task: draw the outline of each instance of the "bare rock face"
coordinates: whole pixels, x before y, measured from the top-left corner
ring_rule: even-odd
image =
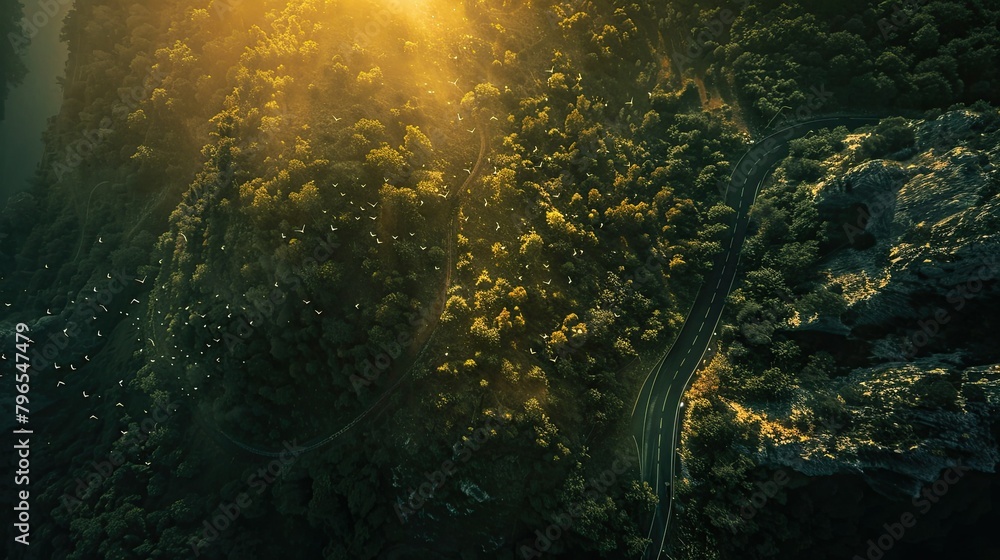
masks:
[[[846,244],[831,251],[820,266],[829,288],[842,292],[848,311],[838,317],[815,317],[795,329],[821,331],[862,342],[869,355],[858,357],[866,364],[830,381],[830,393],[837,394],[849,418],[829,424],[815,437],[800,441],[764,442],[762,463],[796,470],[808,476],[858,474],[875,490],[893,499],[916,495],[922,485],[938,478],[943,469],[959,464],[990,473],[1000,461],[997,437],[1000,414],[1000,321],[1000,200],[995,163],[999,158],[1000,134],[985,116],[969,111],[953,111],[933,120],[910,122],[916,142],[901,161],[877,160],[838,169],[836,164],[814,191],[821,214],[847,217],[832,230],[842,232]],[[848,138],[848,149],[856,149],[862,138]]]
[[[808,476],[823,476],[849,473],[859,475],[874,489],[892,498],[915,497],[922,485],[938,478],[942,470],[959,464],[982,472],[993,472],[1000,454],[992,429],[1000,413],[1000,364],[959,369],[954,356],[935,356],[908,363],[898,362],[854,370],[849,376],[835,380],[836,390],[849,396],[850,421],[827,426],[818,437],[793,444],[779,445],[767,451],[767,462],[791,468]]]
[[[991,280],[997,276],[1000,242],[1000,197],[980,200],[993,179],[989,151],[996,155],[998,135],[993,134],[991,150],[980,150],[968,145],[980,136],[970,130],[980,117],[973,113],[953,112],[932,121],[913,124],[918,145],[927,147],[906,161],[868,161],[819,186],[816,205],[825,210],[854,208],[853,215],[840,226],[849,242],[864,236],[873,243],[867,248],[836,251],[824,265],[833,283],[842,286],[851,311],[846,319],[851,327],[882,325],[894,319],[910,320],[922,316],[921,302],[915,298],[947,298],[956,287],[971,282]],[[939,147],[942,138],[955,140],[960,143],[946,148]],[[997,285],[993,284],[983,288],[993,295]]]

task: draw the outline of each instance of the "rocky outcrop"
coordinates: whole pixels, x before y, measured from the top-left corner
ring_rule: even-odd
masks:
[[[850,473],[864,477],[874,489],[893,498],[916,496],[922,484],[936,480],[942,470],[960,463],[975,470],[991,473],[1000,461],[1000,453],[993,431],[1000,414],[1000,364],[957,369],[955,356],[939,356],[908,363],[890,363],[855,370],[848,376],[834,380],[834,391],[852,397],[847,407],[851,420],[827,426],[814,438],[768,447],[764,462],[793,469],[808,476],[822,476]],[[892,484],[887,484],[885,473],[894,473]],[[946,402],[958,402],[956,407],[940,406]]]
[[[846,217],[831,229],[843,235],[843,246],[832,249],[820,266],[829,288],[842,292],[849,311],[839,317],[814,316],[794,328],[800,331],[821,331],[866,343],[866,364],[830,381],[829,393],[838,396],[848,419],[819,428],[814,439],[763,442],[761,464],[792,469],[808,476],[851,474],[862,476],[872,488],[892,499],[916,495],[923,484],[936,480],[943,470],[960,462],[976,471],[993,472],[1000,459],[996,436],[1000,413],[1000,349],[994,342],[1000,308],[1000,204],[995,166],[1000,135],[984,116],[970,111],[953,111],[933,120],[911,122],[916,142],[902,161],[876,160],[853,166],[831,158],[829,171],[815,189],[817,204],[824,215]],[[857,150],[864,135],[848,138],[848,150]]]

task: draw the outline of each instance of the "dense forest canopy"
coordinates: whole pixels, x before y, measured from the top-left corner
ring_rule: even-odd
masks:
[[[37,363],[47,400],[99,389],[101,398],[50,411],[53,456],[39,471],[39,514],[54,521],[37,528],[36,548],[51,558],[275,558],[294,545],[300,557],[353,558],[431,557],[522,558],[553,518],[574,507],[574,522],[546,553],[578,558],[638,557],[649,544],[646,527],[657,497],[635,467],[623,468],[606,491],[589,495],[590,482],[634,453],[627,420],[648,368],[676,335],[730,228],[734,213],[722,200],[735,161],[776,123],[830,113],[914,112],[977,100],[997,101],[997,9],[987,2],[926,2],[900,8],[892,2],[798,3],[446,0],[162,0],[154,3],[78,0],[67,18],[70,59],[62,110],[49,129],[37,188],[10,201],[0,218],[4,255],[0,293],[14,321],[33,321],[43,342],[73,323],[79,334]],[[834,312],[844,303],[824,290],[803,287],[824,248],[824,224],[801,181],[815,180],[819,158],[836,152],[837,138],[825,136],[794,144],[780,185],[765,192],[755,212],[745,281],[731,297],[734,322],[751,324],[734,338],[736,364],[721,364],[719,390],[774,401],[789,395],[798,376],[826,376],[829,360],[772,337],[792,309],[780,298],[798,296],[807,309]],[[753,444],[728,416],[699,401],[692,406],[692,450]],[[873,130],[866,157],[879,157],[910,147],[905,131],[891,121]],[[691,474],[741,487],[752,470],[748,458],[721,477],[713,464],[685,456]],[[82,493],[77,487],[113,451],[124,461]],[[205,521],[250,496],[226,530]],[[170,416],[146,431],[141,423],[156,406],[168,406]],[[419,490],[433,478],[432,497]]]
[[[0,83],[3,87],[0,91],[0,120],[2,120],[5,113],[3,109],[8,93],[12,87],[18,85],[23,78],[27,70],[21,58],[30,42],[26,32],[21,23],[22,17],[22,3],[18,0],[9,0],[0,4],[0,32],[8,40],[0,42]]]

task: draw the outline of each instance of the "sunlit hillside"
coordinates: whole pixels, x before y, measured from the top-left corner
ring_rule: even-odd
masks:
[[[729,558],[735,548],[712,543],[739,527],[725,507],[769,468],[764,441],[811,442],[824,415],[847,415],[836,396],[807,398],[804,387],[836,370],[821,336],[788,342],[785,331],[851,316],[848,307],[892,286],[887,278],[864,293],[819,287],[820,277],[861,278],[865,273],[822,265],[837,249],[836,220],[862,203],[818,200],[820,177],[925,148],[893,115],[932,119],[955,103],[986,116],[996,99],[996,9],[928,2],[890,34],[880,22],[894,12],[890,3],[853,0],[835,10],[824,3],[405,0],[76,0],[61,36],[70,50],[61,112],[46,125],[44,156],[30,188],[11,197],[0,217],[0,334],[28,324],[37,346],[32,385],[40,451],[32,476],[33,554],[39,558],[138,558],[521,559],[546,555],[573,558]],[[823,118],[860,120],[835,140],[817,125],[801,138],[769,140],[775,132]],[[685,343],[678,367],[662,373],[671,389],[656,384],[660,367]],[[975,165],[992,163],[997,151],[979,145]],[[697,511],[673,505],[677,486]],[[708,282],[729,266],[733,282]],[[691,392],[686,381],[710,363]],[[753,553],[769,558],[769,539]],[[832,467],[815,476],[847,475]]]

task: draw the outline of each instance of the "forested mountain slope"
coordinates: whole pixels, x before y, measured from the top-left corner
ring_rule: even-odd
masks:
[[[996,97],[996,10],[987,3],[922,2],[890,31],[880,23],[895,14],[892,2],[854,2],[833,12],[823,4],[664,3],[491,1],[77,0],[65,30],[71,50],[63,109],[50,127],[37,189],[13,198],[0,216],[2,332],[29,323],[37,343],[35,386],[47,452],[36,460],[34,554],[54,558],[278,558],[292,550],[302,558],[521,558],[555,518],[574,510],[572,525],[544,552],[576,558],[634,558],[648,545],[646,526],[655,495],[640,479],[626,425],[641,380],[677,331],[729,228],[720,190],[742,152],[784,120],[828,112],[918,111]],[[779,276],[817,275],[824,262],[823,214],[796,184],[817,181],[828,163],[818,156],[784,165],[794,184],[764,201],[791,222],[797,238],[760,234],[743,291],[733,297],[734,323],[766,347],[741,305]],[[803,392],[789,372],[819,365],[792,352],[785,367],[754,373],[733,391],[754,395],[780,383],[774,399]],[[685,522],[694,554],[706,554],[720,515]],[[801,313],[845,305],[825,288]],[[716,480],[685,454],[692,482]],[[719,414],[720,431],[743,429],[737,419]],[[614,470],[613,484],[593,483]]]

